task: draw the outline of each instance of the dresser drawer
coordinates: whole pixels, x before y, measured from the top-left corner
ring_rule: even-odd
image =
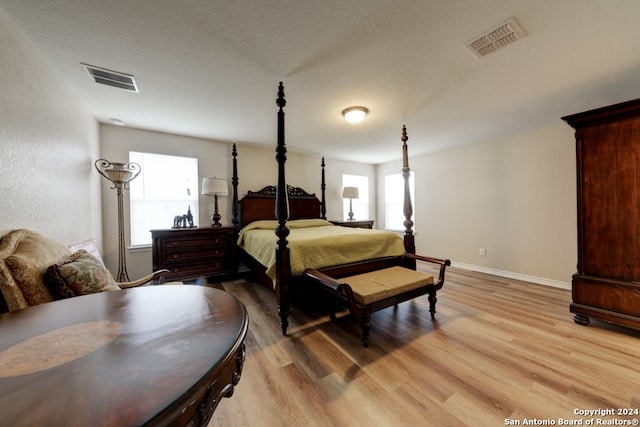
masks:
[[[169,278],[173,279],[182,278],[189,278],[206,277],[220,273],[227,273],[229,269],[228,261],[224,258],[220,258],[210,261],[212,262],[204,262],[182,263],[178,262],[174,263],[167,263],[163,268],[169,269]]]
[[[221,261],[227,259],[227,251],[220,249],[206,252],[185,252],[163,253],[161,260],[166,269],[168,265],[203,264]]]
[[[197,236],[186,238],[176,238],[172,239],[168,238],[163,238],[160,244],[164,251],[172,253],[181,252],[195,252],[208,251],[216,249],[226,250],[227,247],[230,242],[226,235],[214,235],[209,239],[204,236]]]
[[[182,245],[167,245],[162,252],[162,260],[184,258],[186,259],[191,258],[196,258],[201,256],[222,255],[226,254],[231,248],[225,245],[218,246],[198,245],[194,246]]]
[[[234,248],[235,244],[236,228],[229,226],[215,228],[209,227],[194,229],[180,229],[152,230],[153,252],[152,256],[153,270],[166,269],[171,271],[163,277],[165,281],[176,280],[190,280],[222,274],[235,274],[237,270],[237,265]]]

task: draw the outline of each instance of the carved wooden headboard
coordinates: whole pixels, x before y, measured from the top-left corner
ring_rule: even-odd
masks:
[[[276,186],[268,186],[256,192],[250,191],[239,201],[240,207],[240,226],[242,227],[256,220],[275,220]],[[287,193],[289,204],[289,220],[315,218],[322,218],[321,203],[315,194],[310,194],[301,188],[287,185]]]

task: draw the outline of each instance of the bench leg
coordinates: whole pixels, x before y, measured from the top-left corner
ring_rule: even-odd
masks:
[[[362,341],[364,348],[368,347],[369,343],[369,335],[371,327],[370,317],[370,313],[369,312],[365,312],[365,313],[360,319],[361,326],[362,330]]]
[[[430,306],[429,310],[431,314],[431,318],[435,320],[436,306],[437,299],[436,295],[436,291],[432,291],[428,293],[428,297],[429,305]]]
[[[335,321],[336,319],[336,313],[338,304],[337,301],[333,300],[330,303],[330,311],[329,316],[331,321]]]

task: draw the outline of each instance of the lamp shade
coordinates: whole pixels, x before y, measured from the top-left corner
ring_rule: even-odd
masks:
[[[344,187],[342,197],[345,198],[356,199],[360,196],[359,195],[358,187]]]
[[[213,177],[215,178],[203,178],[201,194],[206,195],[215,195],[224,196],[228,195],[228,186],[225,180]]]

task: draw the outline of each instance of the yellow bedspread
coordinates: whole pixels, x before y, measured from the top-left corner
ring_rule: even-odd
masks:
[[[336,226],[327,221],[319,219],[307,219],[290,221],[286,224],[290,229],[290,233],[287,239],[289,243],[292,275],[301,275],[306,269],[313,268],[319,269],[324,267],[388,256],[401,256],[404,252],[404,245],[403,240],[398,234],[389,231],[354,228]],[[254,221],[242,229],[237,244],[267,268],[266,273],[275,281],[275,251],[278,239],[274,231],[277,225],[277,221],[265,221]]]

